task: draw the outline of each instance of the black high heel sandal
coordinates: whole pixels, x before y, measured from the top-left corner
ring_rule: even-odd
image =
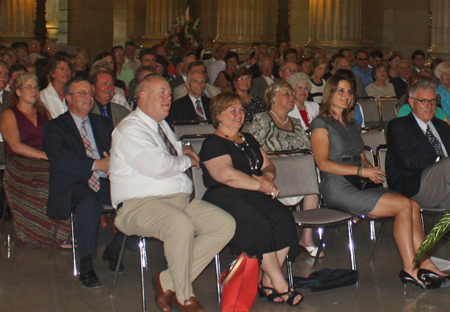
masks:
[[[442,283],[447,281],[450,280],[450,276],[446,276],[440,275],[432,271],[425,269],[419,269],[418,272],[418,277],[421,281],[430,283],[434,283],[438,282]]]
[[[275,299],[280,298],[282,299],[280,295],[276,290],[270,287],[263,286],[261,283],[258,288],[259,297],[261,298],[263,297],[267,297],[267,300],[272,303],[283,303],[283,301],[274,301]],[[269,294],[268,294],[264,291],[266,290],[273,291]]]
[[[414,284],[418,286],[419,288],[424,289],[435,289],[440,287],[441,286],[441,282],[434,281],[423,283],[413,278],[410,274],[406,272],[402,269],[399,274],[399,278],[402,283],[403,283],[405,291],[406,289],[406,283],[409,282]]]
[[[279,293],[278,296],[282,298],[283,296],[287,296],[289,298],[285,301],[288,305],[292,306],[296,306],[300,304],[304,299],[304,296],[299,292],[295,290],[291,291],[290,289],[290,291],[283,293]],[[300,294],[301,298],[298,302],[294,304],[294,301],[297,296],[299,296]]]

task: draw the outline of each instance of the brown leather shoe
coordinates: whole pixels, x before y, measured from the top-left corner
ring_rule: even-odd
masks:
[[[180,311],[185,312],[206,312],[206,311],[203,307],[198,301],[196,297],[192,296],[188,299],[184,301],[184,305],[179,302],[175,294],[175,302]]]
[[[153,285],[155,292],[155,301],[159,308],[164,312],[171,312],[172,310],[172,304],[174,296],[174,292],[171,290],[163,291],[162,286],[160,280],[160,271],[153,276],[152,282],[153,280]]]

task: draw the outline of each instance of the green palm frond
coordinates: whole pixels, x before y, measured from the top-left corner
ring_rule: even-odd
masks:
[[[450,211],[446,211],[430,232],[426,237],[422,243],[413,261],[418,261],[425,253],[433,247],[436,243],[450,228]]]

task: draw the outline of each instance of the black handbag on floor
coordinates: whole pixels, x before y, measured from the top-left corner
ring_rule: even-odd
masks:
[[[325,268],[318,271],[312,272],[308,278],[294,277],[294,288],[300,288],[311,289],[311,292],[316,292],[331,289],[347,286],[354,285],[358,281],[359,275],[358,271],[345,269],[337,269],[333,270],[331,269]]]

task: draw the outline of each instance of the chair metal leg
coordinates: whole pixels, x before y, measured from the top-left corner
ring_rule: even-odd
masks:
[[[289,289],[294,289],[293,275],[292,264],[291,260],[290,259],[288,254],[286,257],[286,264],[288,280]]]
[[[57,231],[59,226],[59,219],[57,219],[55,223],[53,235],[52,236],[52,240],[49,252],[47,261],[49,261],[51,256],[52,256],[55,242],[56,240]]]
[[[386,218],[381,220],[382,223],[381,228],[379,234],[379,236],[378,241],[377,239],[371,255],[370,262],[373,262],[374,257],[376,253],[382,237],[386,227],[388,219]]]
[[[71,228],[72,242],[72,246],[73,264],[73,276],[78,276],[77,264],[76,253],[75,240],[76,240],[75,236],[74,223],[74,215],[72,212],[70,217],[71,223]]]
[[[323,229],[323,233],[321,238],[320,239],[320,240],[317,253],[312,267],[312,270],[315,271],[316,267],[320,257],[320,255],[323,249],[323,242],[326,236],[328,229],[328,227],[324,227]]]
[[[221,268],[220,258],[220,254],[216,254],[215,257],[215,261],[216,279],[217,295],[217,299],[220,304],[221,301],[221,295],[222,287],[220,282]]]
[[[352,230],[353,222],[352,220],[348,220],[347,223],[348,227],[349,245],[350,252],[351,264],[352,270],[357,270],[356,258],[355,256],[354,245],[353,234]]]
[[[146,307],[145,288],[144,269],[146,266],[146,255],[145,242],[145,238],[141,236],[139,244],[140,258],[141,284],[142,304],[142,310],[146,312]]]
[[[112,298],[115,287],[115,286],[118,276],[120,265],[120,264],[122,261],[123,255],[124,253],[127,236],[125,234],[124,237],[123,242],[122,244],[118,259],[116,266],[113,280],[110,291],[110,298],[111,296]]]
[[[146,268],[147,268],[148,263],[147,262],[147,256],[146,243],[146,239],[144,238],[143,237],[142,242],[143,247],[142,247],[144,252],[143,253],[143,260],[142,258],[143,263],[143,267]]]
[[[424,219],[422,211],[420,214],[421,218],[422,226],[424,233],[426,233]]]
[[[373,220],[373,219],[369,221],[370,227],[370,238],[372,242],[372,243],[376,243],[377,240],[376,237],[375,220]]]

